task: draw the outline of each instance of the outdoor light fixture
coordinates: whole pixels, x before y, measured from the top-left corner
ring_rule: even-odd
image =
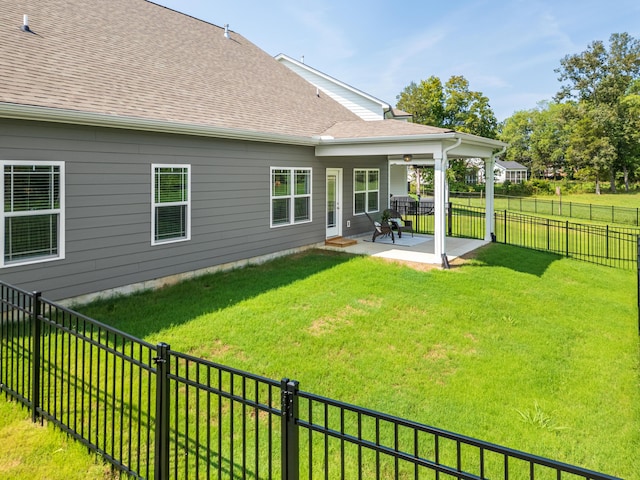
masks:
[[[412,155],[410,154],[407,154],[403,155],[403,160],[406,162],[410,162],[412,159]]]

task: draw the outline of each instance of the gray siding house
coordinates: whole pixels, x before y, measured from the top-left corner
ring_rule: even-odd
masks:
[[[392,120],[364,121],[238,34],[144,0],[0,0],[0,161],[3,177],[2,194],[0,279],[28,290],[42,290],[48,299],[88,299],[92,296],[152,287],[200,273],[247,262],[255,262],[322,243],[327,237],[356,235],[370,230],[365,214],[386,208],[391,174],[411,155],[412,163],[434,167],[436,175],[436,255],[446,249],[444,218],[445,173],[448,158],[482,157],[489,166],[503,143],[457,132]]]

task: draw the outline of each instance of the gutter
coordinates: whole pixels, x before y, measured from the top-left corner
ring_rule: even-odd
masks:
[[[100,113],[94,113],[63,109],[0,102],[0,118],[39,121],[101,127],[117,128],[122,129],[220,138],[305,146],[314,146],[318,145],[318,140],[312,137],[308,137],[273,133],[268,133],[251,130],[183,123],[178,122],[119,116]]]
[[[462,142],[463,139],[466,144],[482,146],[492,146],[496,148],[505,148],[509,145],[501,141],[459,132],[448,132],[446,133],[392,136],[367,137],[349,138],[336,138],[329,136],[325,136],[313,137],[319,141],[318,145],[338,145],[388,143],[395,143],[418,142],[438,140],[454,140]]]
[[[491,146],[505,150],[508,144],[500,141],[454,131],[445,133],[412,135],[388,136],[337,139],[330,136],[303,136],[264,132],[252,130],[196,124],[113,115],[101,113],[84,112],[75,110],[0,102],[0,118],[4,118],[103,127],[142,131],[198,136],[303,146],[345,145],[419,142],[439,140],[464,140],[468,144],[482,146]]]

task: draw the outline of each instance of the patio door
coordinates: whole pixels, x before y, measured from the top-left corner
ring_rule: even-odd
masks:
[[[342,234],[342,169],[328,168],[326,171],[326,237],[329,238],[343,235]]]

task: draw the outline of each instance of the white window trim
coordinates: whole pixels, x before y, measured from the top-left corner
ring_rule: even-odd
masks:
[[[380,197],[380,168],[353,168],[353,215],[356,216],[364,215],[366,213],[375,213],[380,211],[381,198]],[[366,176],[367,189],[363,191],[356,191],[356,171],[364,171]],[[356,212],[356,204],[355,197],[357,193],[366,193],[365,210],[364,212]],[[368,176],[371,171],[378,171],[378,189],[369,191],[368,186]],[[374,210],[368,210],[368,198],[369,192],[377,192],[378,198],[378,209]]]
[[[192,201],[191,182],[191,164],[151,164],[151,244],[152,246],[189,241],[191,240],[191,205]],[[172,202],[155,204],[155,171],[160,168],[176,168],[187,169],[187,202]],[[155,217],[156,207],[161,206],[176,206],[179,205],[186,205],[186,228],[185,237],[166,239],[157,241],[155,238]]]
[[[310,167],[276,167],[270,167],[269,178],[269,191],[270,195],[269,210],[269,215],[270,227],[273,228],[285,227],[293,225],[298,225],[312,222],[313,202],[312,190],[313,188],[313,169]],[[288,170],[291,174],[292,181],[291,186],[293,189],[295,170],[304,170],[309,172],[309,194],[297,195],[291,193],[287,196],[273,196],[272,182],[274,170]],[[289,223],[283,223],[273,224],[273,199],[282,199],[284,198],[288,198],[290,202],[291,217]],[[309,197],[309,219],[299,221],[295,221],[295,198],[301,198],[304,197]]]
[[[65,163],[62,161],[48,161],[0,160],[0,165],[2,173],[2,182],[0,182],[0,196],[3,206],[0,216],[0,233],[1,237],[0,268],[5,268],[61,260],[65,259],[65,233],[66,229],[65,216],[65,201],[66,197],[65,190]],[[4,170],[6,165],[20,165],[55,166],[59,167],[60,189],[60,205],[59,209],[39,210],[30,213],[14,214],[4,212],[4,197],[5,193],[4,180]],[[39,215],[53,214],[58,213],[58,255],[45,256],[14,261],[7,263],[5,261],[5,219],[12,216]]]

